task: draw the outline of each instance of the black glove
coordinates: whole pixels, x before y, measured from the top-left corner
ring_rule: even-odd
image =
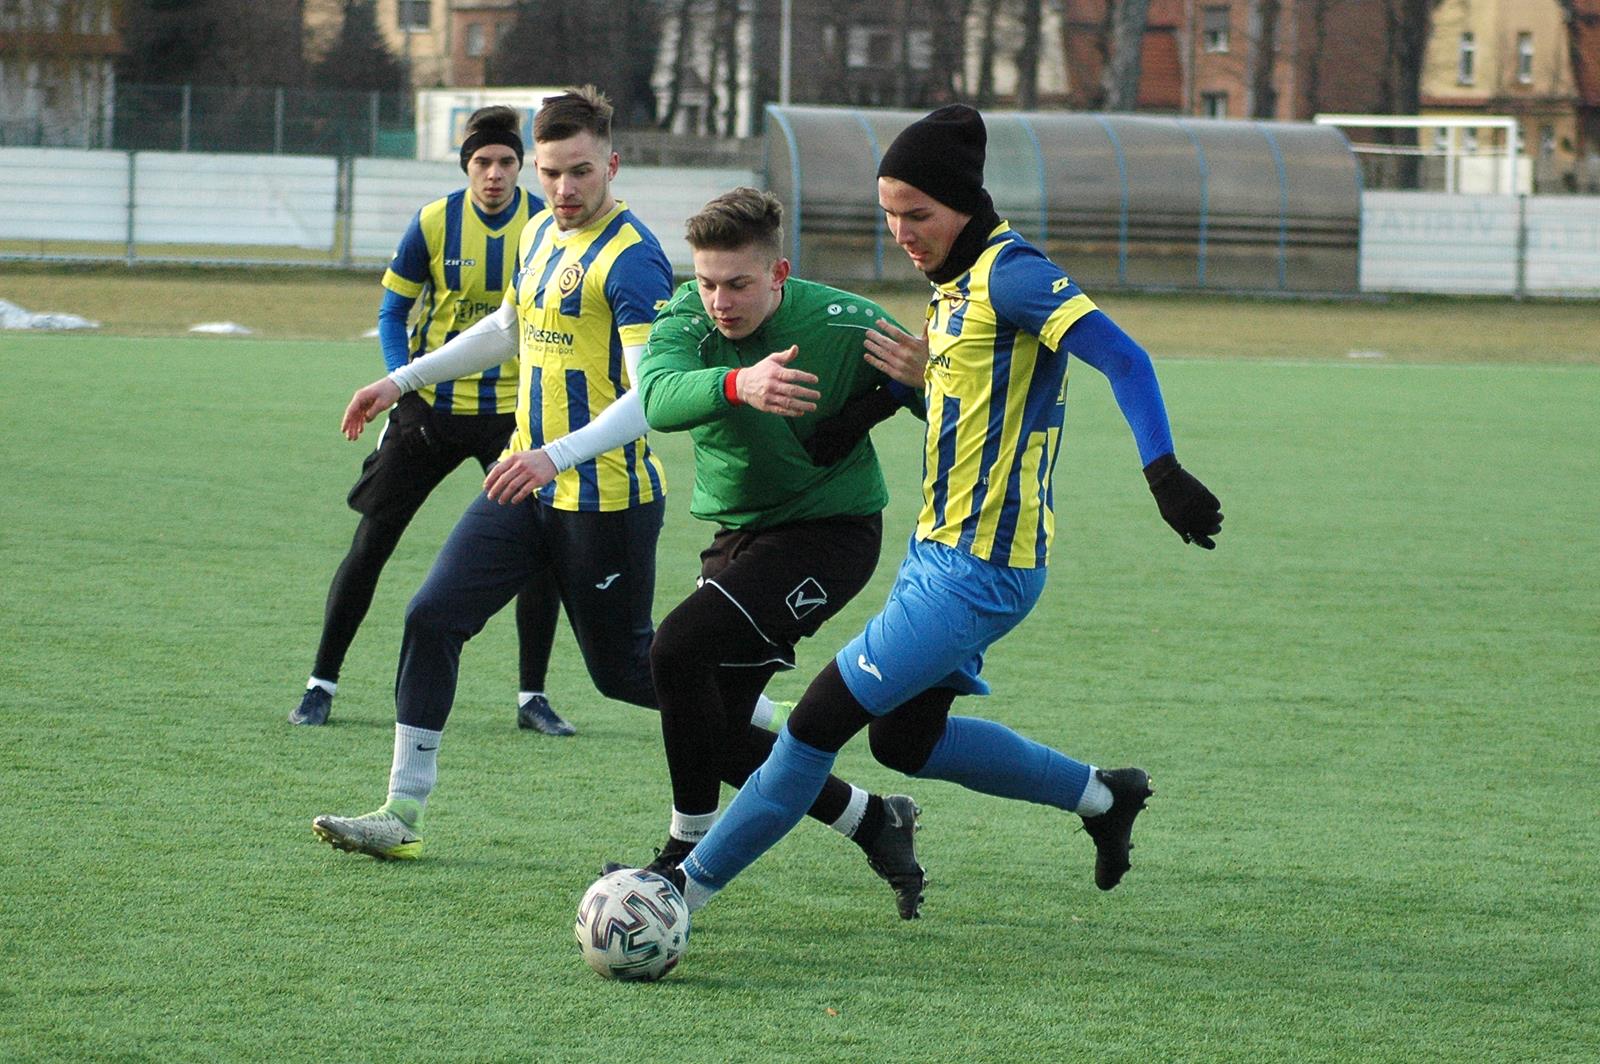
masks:
[[[886,386],[881,385],[849,400],[833,415],[820,421],[812,435],[801,444],[813,463],[818,466],[832,465],[849,455],[868,434],[873,426],[892,416],[898,408],[898,402]]]
[[[1169,453],[1151,462],[1143,470],[1163,519],[1181,536],[1185,543],[1194,543],[1207,550],[1214,549],[1215,543],[1211,537],[1219,534],[1223,518],[1217,497],[1177,462],[1174,454]]]

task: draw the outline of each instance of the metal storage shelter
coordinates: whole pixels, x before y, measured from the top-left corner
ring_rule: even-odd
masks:
[[[1000,215],[1086,286],[1315,294],[1354,293],[1358,288],[1361,181],[1356,159],[1341,131],[1311,124],[1067,112],[988,112],[986,183]],[[898,132],[925,112],[769,105],[766,117],[766,177],[769,187],[785,204],[789,258],[801,275],[828,282],[921,279],[888,233],[876,204],[875,173],[882,152]]]

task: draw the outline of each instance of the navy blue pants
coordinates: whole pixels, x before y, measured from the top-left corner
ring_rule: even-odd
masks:
[[[547,571],[554,579],[592,680],[603,696],[649,708],[657,708],[650,667],[656,546],[664,515],[664,499],[617,512],[578,512],[557,510],[533,498],[505,507],[480,494],[453,529],[423,584],[408,606],[396,684],[397,721],[409,726],[442,731],[454,701],[461,647],[519,592],[534,572]]]

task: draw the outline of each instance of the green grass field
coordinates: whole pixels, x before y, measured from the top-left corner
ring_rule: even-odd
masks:
[[[784,1061],[1574,1061],[1600,1058],[1600,658],[1596,419],[1600,406],[1600,310],[1558,304],[1543,335],[1527,331],[1538,305],[1429,302],[1376,306],[1124,299],[1118,316],[1148,320],[1182,459],[1222,496],[1228,519],[1216,553],[1187,548],[1160,522],[1104,380],[1077,367],[1056,490],[1060,529],[1049,588],[1033,617],[988,656],[995,697],[967,707],[1097,763],[1146,765],[1158,791],[1137,831],[1133,872],[1113,894],[1091,886],[1092,847],[1070,815],[896,776],[853,743],[841,773],[874,789],[912,792],[924,808],[920,850],[932,877],[923,920],[905,925],[853,846],[807,822],[698,917],[685,963],[661,985],[612,985],[581,964],[570,931],[576,901],[604,859],[646,856],[663,835],[669,796],[655,717],[595,695],[565,630],[558,639],[550,689],[581,734],[561,742],[515,731],[513,625],[499,617],[468,648],[420,863],[389,865],[335,852],[310,836],[313,814],[366,811],[383,799],[392,739],[391,689],[402,609],[478,479],[462,470],[423,511],[393,560],[345,669],[331,727],[295,730],[285,723],[310,665],[328,581],[355,522],[342,500],[365,451],[336,432],[345,398],[380,368],[373,342],[350,342],[341,313],[241,279],[219,312],[192,278],[169,279],[126,306],[160,322],[153,299],[240,321],[255,309],[304,326],[295,341],[0,335],[6,385],[0,591],[0,720],[7,835],[0,845],[0,1060],[354,1060],[358,1059]],[[903,419],[878,434],[893,493],[885,555],[874,585],[812,642],[774,693],[790,698],[881,603],[915,512],[917,427]],[[674,489],[660,551],[658,617],[687,591],[708,529],[688,517],[689,452],[682,437],[657,437]],[[40,274],[0,293],[34,310],[97,311],[37,296],[78,282]],[[1386,359],[1347,360],[1347,349],[1385,349]]]

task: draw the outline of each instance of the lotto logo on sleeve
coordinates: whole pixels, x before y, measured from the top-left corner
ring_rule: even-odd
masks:
[[[814,578],[808,577],[786,596],[786,601],[793,615],[798,621],[817,608],[826,604],[828,600],[825,590]]]

